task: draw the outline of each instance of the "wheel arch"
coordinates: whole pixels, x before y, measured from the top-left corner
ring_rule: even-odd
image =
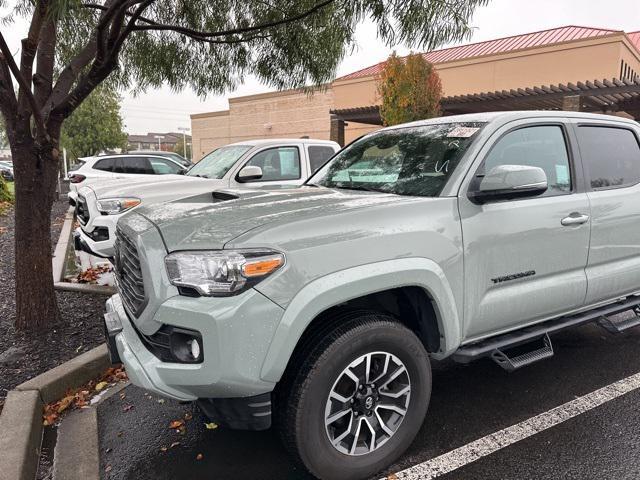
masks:
[[[301,289],[288,305],[276,330],[263,364],[261,378],[266,381],[278,382],[283,374],[296,347],[306,333],[325,318],[333,309],[353,306],[362,307],[362,300],[375,300],[378,308],[381,304],[385,313],[398,314],[383,307],[390,304],[382,297],[404,295],[413,308],[428,315],[431,310],[435,318],[435,323],[409,325],[421,338],[428,350],[434,350],[433,356],[437,358],[446,357],[459,346],[461,331],[457,307],[449,282],[440,266],[432,260],[424,258],[402,258],[358,266],[322,277],[311,282]],[[432,336],[438,335],[437,350]]]

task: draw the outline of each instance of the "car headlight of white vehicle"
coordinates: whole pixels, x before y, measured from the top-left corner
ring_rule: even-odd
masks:
[[[114,215],[122,213],[137,206],[141,203],[140,199],[132,197],[128,197],[126,198],[113,198],[101,199],[97,201],[97,208],[102,214],[109,215]]]
[[[262,250],[246,250],[179,252],[170,254],[165,258],[165,262],[170,281],[173,285],[194,290],[201,295],[208,296],[228,296],[237,294],[253,286],[271,274],[284,265],[286,259],[281,252]]]

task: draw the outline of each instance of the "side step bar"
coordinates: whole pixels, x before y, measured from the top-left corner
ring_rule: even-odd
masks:
[[[544,337],[546,342],[549,334],[572,327],[596,321],[603,325],[608,322],[613,331],[619,332],[640,324],[640,317],[629,318],[625,313],[624,320],[620,321],[616,315],[629,310],[634,310],[640,312],[640,297],[634,296],[620,301],[584,312],[547,321],[505,334],[460,347],[452,356],[453,360],[460,363],[467,363],[486,356],[491,356],[502,366],[495,358],[494,353],[503,361],[504,350],[529,343]],[[530,359],[539,360],[553,356],[553,350],[549,342],[549,349],[544,348],[532,351],[510,359],[513,364],[523,366],[534,362],[521,363]],[[528,358],[518,358],[524,356]]]
[[[539,361],[552,357],[554,353],[551,341],[547,333],[542,337],[544,343],[542,347],[511,357],[508,356],[508,352],[505,352],[499,349],[494,350],[491,356],[492,360],[504,369],[510,372]]]
[[[599,324],[608,331],[612,333],[620,333],[630,328],[640,325],[640,307],[636,307],[636,308],[612,315],[606,316],[602,316],[598,321]]]

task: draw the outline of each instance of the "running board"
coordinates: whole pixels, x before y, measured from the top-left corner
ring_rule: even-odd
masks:
[[[489,338],[478,342],[462,346],[453,354],[452,359],[460,363],[467,363],[480,358],[492,355],[494,351],[506,349],[524,344],[561,330],[600,320],[604,317],[608,318],[622,312],[640,307],[640,297],[634,296],[617,302],[573,315],[558,318],[527,327],[508,333]],[[629,328],[636,324],[625,327]]]
[[[552,357],[554,353],[551,341],[547,333],[542,337],[543,341],[543,346],[539,348],[523,353],[517,354],[516,356],[510,357],[507,352],[500,349],[494,350],[491,355],[492,360],[504,369],[510,372],[548,358]]]
[[[612,333],[621,333],[626,330],[640,325],[640,307],[636,307],[636,308],[608,316],[602,316],[598,321],[599,324],[608,331]]]

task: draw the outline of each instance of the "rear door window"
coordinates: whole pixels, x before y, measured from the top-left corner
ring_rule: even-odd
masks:
[[[151,175],[155,173],[148,158],[146,157],[123,157],[122,159],[123,173],[130,174],[147,174]]]
[[[308,148],[309,161],[310,165],[311,174],[315,173],[318,169],[322,167],[335,153],[333,148],[328,146],[320,145],[310,145]]]
[[[103,171],[109,172],[113,172],[115,164],[115,159],[111,158],[107,158],[109,159],[105,159],[99,160],[94,164],[93,169]]]
[[[624,128],[597,126],[588,126],[582,125],[577,128],[581,155],[588,179],[588,183],[592,189],[607,189],[618,188],[633,185],[640,182],[640,147],[634,131]]]

